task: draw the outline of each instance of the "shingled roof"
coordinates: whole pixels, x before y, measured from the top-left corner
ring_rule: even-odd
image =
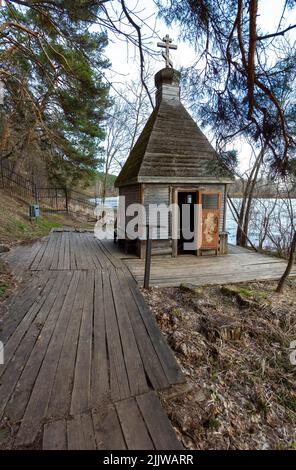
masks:
[[[217,154],[205,136],[180,101],[179,73],[173,69],[166,68],[159,71],[155,78],[157,90],[156,97],[156,106],[132,150],[115,183],[117,187],[130,184],[145,182],[170,182],[174,183],[183,182],[232,182],[231,176],[219,159]]]

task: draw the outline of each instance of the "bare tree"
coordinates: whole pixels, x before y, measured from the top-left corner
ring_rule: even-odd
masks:
[[[295,261],[296,241],[296,229],[295,231],[292,240],[291,244],[290,253],[287,266],[285,271],[280,280],[276,289],[276,292],[280,293],[283,292],[284,287],[287,280],[290,274]]]
[[[123,165],[135,143],[151,111],[151,107],[144,87],[141,81],[132,81],[124,90],[125,97],[123,98],[118,94],[114,99],[113,107],[107,117],[105,151],[104,175],[102,185],[102,198],[104,203],[106,197],[106,193],[108,181],[108,177],[112,172],[116,173]],[[151,78],[151,72],[145,73],[145,82],[148,83]]]
[[[246,184],[244,191],[239,214],[239,217],[236,240],[237,238],[237,245],[242,246],[246,246],[247,242],[247,237],[249,225],[251,208],[252,204],[253,196],[260,169],[263,162],[264,157],[266,149],[266,145],[264,145],[257,156],[254,164],[248,176]]]

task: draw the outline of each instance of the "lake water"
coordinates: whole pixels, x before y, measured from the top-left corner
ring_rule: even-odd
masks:
[[[273,199],[253,199],[252,205],[251,220],[249,227],[249,232],[248,236],[254,245],[258,246],[261,237],[264,232],[268,221],[268,233],[263,245],[264,247],[272,250],[277,243],[289,246],[289,243],[293,229],[291,222],[292,220],[296,226],[296,200],[281,199],[277,200]],[[227,207],[227,230],[229,234],[229,242],[236,245],[236,238],[237,224],[229,207]],[[118,205],[118,197],[108,197],[105,201],[106,206],[117,209]],[[237,198],[232,200],[236,208],[239,210],[242,199]],[[97,203],[101,204],[101,199],[97,199]]]

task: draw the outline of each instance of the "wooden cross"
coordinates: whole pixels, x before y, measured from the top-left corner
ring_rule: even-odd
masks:
[[[162,55],[166,62],[166,67],[170,67],[173,68],[173,63],[170,57],[170,49],[174,49],[175,50],[177,49],[177,45],[172,44],[172,40],[167,33],[166,35],[163,39],[163,42],[158,42],[157,45],[159,47],[167,49],[165,50],[167,51],[162,51]]]

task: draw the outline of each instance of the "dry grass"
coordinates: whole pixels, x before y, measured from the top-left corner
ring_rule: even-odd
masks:
[[[0,243],[7,245],[15,244],[19,242],[32,240],[47,235],[51,229],[64,226],[78,226],[87,228],[93,226],[86,221],[85,217],[78,218],[64,213],[41,213],[41,216],[35,221],[30,222],[29,215],[29,205],[17,198],[14,198],[1,189],[0,191],[0,199],[1,203],[0,210]]]
[[[212,286],[193,289],[185,287],[160,289],[154,288],[144,294],[154,313],[157,321],[166,337],[187,377],[190,387],[185,389],[185,393],[175,396],[168,392],[162,394],[163,403],[177,432],[186,448],[191,449],[296,449],[296,367],[291,364],[289,358],[289,343],[296,339],[296,282],[290,280],[284,294],[280,295],[274,293],[275,283],[255,283],[244,285],[228,286],[227,290]]]

